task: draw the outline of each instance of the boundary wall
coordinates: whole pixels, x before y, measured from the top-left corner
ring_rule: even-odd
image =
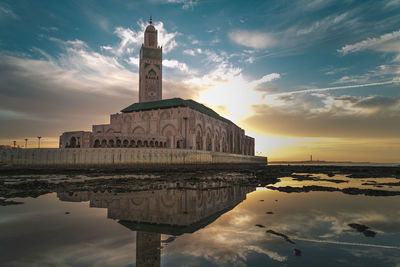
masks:
[[[167,164],[208,164],[231,163],[244,163],[267,164],[267,158],[263,157],[217,152],[184,149],[148,148],[39,148],[34,149],[20,149],[0,150],[0,164],[16,166],[78,166],[89,166],[138,165],[154,164],[158,165]]]

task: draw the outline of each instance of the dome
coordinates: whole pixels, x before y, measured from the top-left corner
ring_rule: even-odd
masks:
[[[146,28],[145,32],[156,32],[156,30],[154,26],[152,25],[148,25]]]

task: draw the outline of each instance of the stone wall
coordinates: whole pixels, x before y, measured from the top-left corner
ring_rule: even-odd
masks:
[[[71,148],[67,149],[49,148],[39,149],[22,149],[0,150],[0,164],[15,165],[54,165],[74,166],[107,165],[130,165],[153,164],[207,164],[230,163],[250,163],[267,164],[267,158],[253,156],[206,151],[182,149],[152,148]]]

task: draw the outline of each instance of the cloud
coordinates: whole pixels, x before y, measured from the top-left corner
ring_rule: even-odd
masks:
[[[5,4],[0,4],[0,19],[3,18],[8,18],[17,19],[19,18],[9,6]]]
[[[202,49],[200,48],[196,48],[198,49],[187,49],[183,51],[183,55],[184,54],[192,56],[198,55],[203,53]]]
[[[321,20],[314,22],[311,26],[297,30],[296,34],[297,36],[309,34],[318,31],[325,31],[329,28],[344,21],[348,15],[348,13],[341,13],[343,14],[329,16]]]
[[[122,108],[136,101],[137,97],[137,91],[138,75],[128,70],[114,58],[102,55],[89,48],[86,43],[79,40],[65,41],[53,39],[63,51],[56,57],[49,56],[42,59],[30,59],[6,55],[0,55],[0,104],[2,110],[0,118],[1,138],[12,138],[41,135],[49,137],[59,136],[63,131],[72,130],[89,130],[92,124],[99,123],[107,123],[109,114],[117,112]]]
[[[304,137],[355,138],[398,138],[398,133],[400,130],[400,124],[395,121],[400,121],[400,97],[368,96],[364,97],[346,96],[341,96],[337,97],[325,94],[314,94],[310,95],[299,95],[295,97],[280,96],[274,99],[268,104],[253,105],[253,114],[247,117],[243,122],[247,127],[248,130],[255,131],[259,133],[281,136]]]
[[[113,47],[112,51],[115,55],[120,56],[124,54],[130,54],[137,49],[143,44],[144,40],[144,32],[148,24],[141,20],[137,23],[141,29],[136,31],[133,29],[121,27],[117,27],[114,32],[120,40],[120,42],[117,46]],[[167,53],[173,50],[178,44],[175,39],[179,32],[174,32],[170,33],[164,28],[164,24],[161,22],[154,22],[153,24],[158,32],[158,45],[163,47],[163,53]]]
[[[164,66],[168,68],[172,68],[180,70],[181,72],[190,73],[192,73],[191,72],[186,64],[178,61],[176,60],[172,60],[164,59],[162,62]]]
[[[395,8],[400,6],[400,0],[391,0],[387,2],[386,7],[389,8]]]
[[[255,31],[239,30],[235,30],[228,33],[228,37],[234,42],[237,44],[244,46],[249,47],[256,49],[263,49],[274,46],[276,43],[276,41],[271,34],[267,33],[259,32]]]
[[[129,57],[128,60],[126,60],[127,63],[134,66],[139,67],[139,58],[137,57]]]
[[[335,90],[349,89],[354,88],[358,88],[374,86],[387,85],[392,84],[400,82],[394,79],[390,81],[389,81],[365,84],[351,85],[333,87],[321,88],[317,88],[301,90],[288,92],[270,94],[269,96],[281,96],[298,94],[302,94],[313,93],[330,91]]]
[[[189,8],[193,9],[198,3],[198,1],[188,0],[168,0],[165,2],[170,3],[176,4],[180,4],[182,5],[182,9],[189,9]]]
[[[378,50],[390,47],[392,47],[387,43],[391,41],[398,40],[400,37],[400,30],[399,30],[388,33],[387,33],[375,38],[368,38],[362,41],[358,42],[354,44],[349,44],[344,46],[340,49],[337,50],[338,52],[343,54],[344,55],[368,49],[371,49]],[[398,46],[394,46],[393,49],[394,47],[394,52],[399,52]],[[389,51],[393,51],[393,50],[390,49]]]
[[[49,26],[51,27],[41,27],[40,29],[47,32],[57,32],[59,29],[58,28],[54,26]]]
[[[195,51],[190,49],[187,49],[183,51],[183,53],[188,55],[195,56],[196,55]]]

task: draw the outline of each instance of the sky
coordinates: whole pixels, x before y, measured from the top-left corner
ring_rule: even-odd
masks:
[[[12,145],[13,139],[22,147],[28,138],[28,147],[37,147],[37,136],[42,136],[41,147],[58,147],[59,136],[65,131],[90,130],[93,124],[109,123],[109,116],[138,101],[138,58],[144,30],[151,14],[163,51],[163,98],[179,97],[199,101],[246,130],[246,134],[256,138],[256,154],[268,156],[270,160],[308,160],[312,154],[314,160],[389,162],[400,162],[400,0],[362,1],[304,0],[242,1],[220,0],[150,0],[144,1],[122,0],[83,1],[75,0],[56,1],[48,0],[1,0],[0,5],[0,144]]]

